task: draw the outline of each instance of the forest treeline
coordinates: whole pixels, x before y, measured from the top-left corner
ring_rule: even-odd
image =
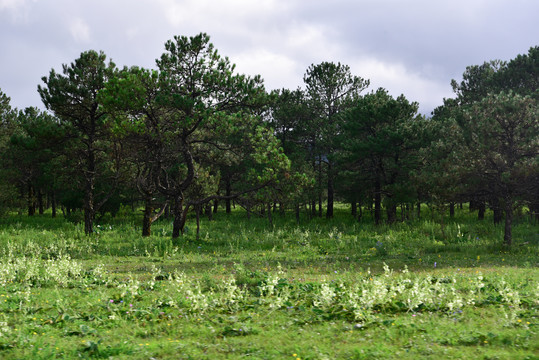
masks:
[[[32,106],[23,110],[11,109],[9,97],[0,91],[0,211],[26,211],[30,216],[50,208],[54,217],[60,211],[67,217],[80,217],[86,233],[92,233],[96,217],[106,212],[113,214],[122,206],[143,207],[143,235],[151,235],[151,224],[162,215],[173,218],[173,238],[182,234],[188,213],[210,217],[220,207],[230,213],[232,203],[246,209],[247,216],[268,216],[269,222],[275,209],[316,216],[332,218],[335,200],[351,204],[351,214],[361,220],[364,210],[372,211],[375,223],[402,221],[420,215],[420,203],[427,203],[439,211],[453,213],[456,204],[468,202],[482,220],[486,208],[492,208],[495,222],[505,221],[504,243],[511,246],[511,228],[514,210],[525,207],[533,216],[539,214],[539,46],[507,62],[498,60],[467,67],[460,82],[452,81],[455,98],[446,99],[429,117],[418,114],[418,103],[409,101],[404,95],[394,98],[385,89],[369,90],[369,80],[353,75],[348,65],[325,62],[307,67],[304,77],[304,88],[267,91],[260,76],[251,77],[235,73],[235,67],[213,47],[206,33],[191,37],[177,36],[165,43],[165,51],[156,61],[156,69],[117,67],[103,52],[84,51],[79,58],[44,76],[38,90],[47,112]]]

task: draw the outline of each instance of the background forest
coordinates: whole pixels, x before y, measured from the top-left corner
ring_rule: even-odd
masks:
[[[151,223],[161,216],[173,219],[173,239],[182,234],[189,213],[211,217],[221,205],[228,214],[233,206],[244,207],[247,216],[266,216],[271,224],[273,211],[293,211],[299,222],[300,216],[333,218],[335,202],[349,203],[352,215],[361,221],[364,211],[370,211],[375,224],[391,223],[421,216],[421,204],[427,204],[436,212],[453,216],[455,207],[467,202],[481,220],[489,207],[494,213],[494,223],[505,222],[504,244],[511,245],[514,213],[539,217],[539,125],[538,90],[539,46],[509,61],[494,60],[465,68],[462,80],[451,82],[456,97],[446,100],[429,117],[418,113],[418,105],[402,95],[394,99],[384,88],[369,90],[369,81],[351,73],[348,65],[325,62],[306,68],[303,88],[267,92],[261,78],[235,74],[233,64],[215,50],[206,33],[191,37],[177,36],[165,44],[165,52],[156,61],[156,69],[118,67],[102,53],[91,50],[82,53],[76,61],[46,75],[37,89],[48,112],[37,108],[11,109],[8,95],[1,93],[1,210],[43,214],[47,207],[75,222],[83,221],[86,234],[94,232],[94,221],[109,212],[113,217],[122,207],[143,208],[142,235],[151,235]]]

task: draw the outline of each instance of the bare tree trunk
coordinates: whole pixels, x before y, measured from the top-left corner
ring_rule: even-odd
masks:
[[[450,202],[449,212],[450,214],[450,218],[454,218],[455,214],[455,204],[454,202]]]

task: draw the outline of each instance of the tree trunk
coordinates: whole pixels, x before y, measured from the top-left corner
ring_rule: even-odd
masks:
[[[494,224],[499,224],[502,222],[503,218],[503,212],[501,208],[497,207],[493,209],[493,218]]]
[[[213,207],[213,213],[216,214],[217,214],[218,210],[218,206],[219,202],[216,198],[216,200],[214,200]]]
[[[96,168],[95,159],[95,155],[91,148],[88,154],[88,160],[86,172],[86,182],[85,193],[84,210],[85,232],[87,234],[93,233],[93,222],[95,213],[94,204],[94,196],[95,176]]]
[[[52,214],[52,218],[55,218],[57,214],[57,209],[56,196],[54,191],[53,191],[50,196],[51,196],[51,202]]]
[[[492,200],[491,205],[493,212],[493,218],[494,224],[499,224],[502,222],[503,216],[503,209],[501,208],[499,199],[495,196]]]
[[[297,224],[301,223],[300,222],[300,207],[299,203],[296,203],[295,208],[295,215]]]
[[[421,203],[422,202],[418,201],[417,206],[417,219],[419,220],[421,216]]]
[[[455,204],[454,202],[450,202],[449,212],[450,214],[450,218],[454,218],[455,212]]]
[[[36,210],[34,198],[34,189],[32,185],[30,183],[28,186],[27,202],[28,206],[28,216],[32,216],[35,215],[35,210]]]
[[[328,168],[327,172],[328,178],[327,184],[328,200],[326,214],[326,218],[332,218],[334,214],[334,185],[333,170],[331,164],[328,163]]]
[[[267,211],[268,219],[270,227],[274,226],[273,225],[272,220],[272,218],[271,203],[267,203]]]
[[[183,232],[185,221],[183,218],[183,196],[178,196],[174,199],[173,210],[173,227],[172,238],[178,238]]]
[[[478,208],[478,220],[484,220],[486,208],[486,206],[484,202],[479,202],[481,203],[477,204]]]
[[[231,196],[231,186],[230,179],[227,178],[226,180],[225,189],[226,194],[225,194],[227,197],[225,201],[226,209],[226,213],[229,214],[231,213],[231,199],[229,198],[227,198]]]
[[[505,223],[504,238],[504,242],[506,246],[511,246],[512,244],[512,226],[513,212],[513,208],[512,199],[506,199],[505,212]]]
[[[378,175],[375,180],[374,199],[374,215],[375,225],[379,225],[381,221],[381,181]]]
[[[200,217],[201,207],[200,205],[196,205],[195,207],[196,217],[196,226],[197,224],[196,232],[196,237],[197,241],[199,239],[200,231]]]
[[[445,228],[445,218],[444,220],[445,214],[445,205],[442,205],[441,210],[440,208],[441,220],[441,228],[442,236],[445,240],[446,239]]]
[[[171,206],[167,206],[164,211],[164,218],[166,219],[170,219],[171,215]]]
[[[212,206],[210,202],[208,202],[205,206],[205,213],[208,218],[208,221],[212,221],[213,219]]]
[[[318,217],[322,217],[323,212],[322,203],[322,167],[321,156],[319,156],[318,169]]]
[[[39,187],[37,195],[38,210],[40,216],[44,214],[44,208],[43,193],[41,189]]]
[[[390,224],[394,223],[396,221],[396,217],[397,207],[395,204],[389,204],[386,210],[387,216],[387,222]]]
[[[357,203],[355,200],[351,202],[351,215],[354,217],[358,216],[357,215]]]
[[[151,203],[151,199],[146,199],[145,203],[145,207],[143,216],[142,233],[142,237],[146,237],[151,235],[151,228],[152,222],[151,220],[153,212],[153,207]]]

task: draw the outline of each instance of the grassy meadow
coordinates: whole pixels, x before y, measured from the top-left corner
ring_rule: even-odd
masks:
[[[196,238],[194,218],[189,220],[185,235],[176,241],[171,240],[172,222],[164,218],[153,224],[151,237],[140,237],[141,213],[131,214],[126,208],[113,219],[104,216],[92,236],[84,236],[83,225],[66,221],[62,216],[52,219],[49,214],[31,217],[9,213],[0,219],[0,359],[71,359],[75,358],[160,359],[539,359],[539,224],[522,215],[514,220],[512,249],[502,247],[503,224],[493,225],[491,212],[482,222],[466,209],[458,209],[454,218],[445,217],[443,233],[438,219],[425,205],[421,218],[375,228],[367,212],[360,223],[351,217],[346,206],[337,207],[335,219],[308,218],[304,213],[298,225],[292,213],[284,217],[275,212],[271,228],[266,219],[252,217],[249,221],[239,208],[231,214],[217,213],[212,222],[202,217],[200,238]]]

